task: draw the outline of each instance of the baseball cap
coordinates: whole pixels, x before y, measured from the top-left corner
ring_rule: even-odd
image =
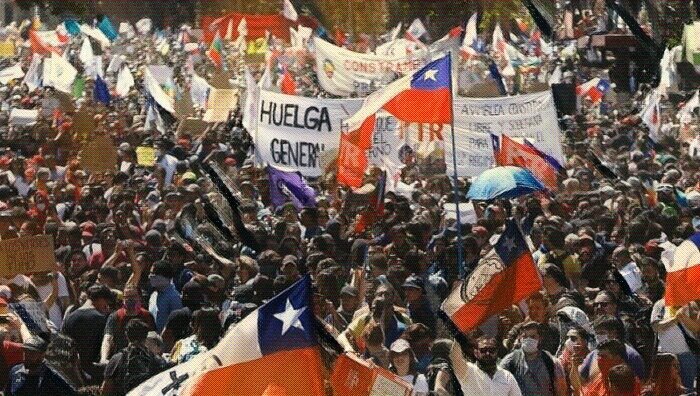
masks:
[[[424,285],[422,279],[419,278],[414,276],[409,276],[405,281],[402,286],[404,288],[417,288],[422,290],[424,289]]]
[[[37,337],[31,337],[23,343],[22,347],[26,350],[37,352],[45,352],[48,345],[46,341],[41,338]]]
[[[403,339],[398,339],[391,344],[390,351],[396,353],[402,353],[411,349],[409,342]]]
[[[354,297],[358,295],[359,293],[358,289],[355,287],[351,285],[345,285],[341,290],[340,294],[341,296],[346,295]]]

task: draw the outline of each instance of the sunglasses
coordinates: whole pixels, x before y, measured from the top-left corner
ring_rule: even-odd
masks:
[[[612,303],[609,302],[597,302],[593,304],[595,308],[596,307],[606,307]]]
[[[574,335],[570,335],[572,336],[567,336],[567,340],[568,339],[575,342],[579,340],[580,338],[581,337]]]
[[[497,353],[497,349],[494,347],[487,347],[483,348],[479,348],[478,351],[482,354],[495,354]]]

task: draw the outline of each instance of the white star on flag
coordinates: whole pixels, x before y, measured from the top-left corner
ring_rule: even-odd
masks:
[[[515,242],[513,238],[507,237],[509,238],[506,238],[503,245],[507,250],[509,252],[515,250],[516,246]]]
[[[307,307],[303,307],[299,309],[295,309],[292,305],[290,300],[287,298],[286,306],[284,311],[273,315],[274,317],[283,322],[283,326],[281,335],[284,336],[291,327],[295,327],[304,331],[303,326],[299,318]]]
[[[437,72],[438,74],[438,69],[429,69],[431,70],[427,70],[424,74],[424,81],[427,80],[432,80],[437,82],[436,78]]]

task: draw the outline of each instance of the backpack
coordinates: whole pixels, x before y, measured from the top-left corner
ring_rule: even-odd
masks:
[[[463,396],[461,387],[452,369],[450,362],[439,358],[430,363],[426,369],[426,373],[425,374],[431,396],[434,392],[437,375],[441,370],[445,370],[449,374],[451,386],[452,394],[456,396]]]
[[[143,346],[129,346],[121,352],[120,361],[118,365],[119,379],[119,383],[125,394],[150,378],[155,374],[160,371],[162,365],[154,355]]]

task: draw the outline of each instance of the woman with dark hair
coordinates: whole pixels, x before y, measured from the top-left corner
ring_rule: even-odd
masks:
[[[214,347],[219,340],[221,329],[221,323],[219,317],[219,311],[214,308],[202,308],[193,313],[191,325],[193,335],[176,342],[173,348],[170,359],[172,363],[180,364],[186,362],[198,354],[203,353]]]
[[[572,375],[573,370],[577,370],[589,352],[588,343],[591,336],[581,327],[577,325],[573,325],[568,331],[566,335],[566,340],[561,354],[558,358],[566,374],[566,378],[569,389],[573,390],[573,394],[578,394],[581,388],[580,377],[577,375]]]
[[[681,380],[680,371],[680,365],[678,360],[674,354],[666,353],[661,353],[655,357],[651,374],[647,385],[642,392],[642,396],[680,396],[689,393],[683,385]]]
[[[417,361],[414,353],[410,346],[409,342],[403,339],[397,339],[391,346],[389,355],[390,359],[390,370],[413,386],[413,396],[426,396],[430,393],[427,381],[424,375],[417,372]]]

